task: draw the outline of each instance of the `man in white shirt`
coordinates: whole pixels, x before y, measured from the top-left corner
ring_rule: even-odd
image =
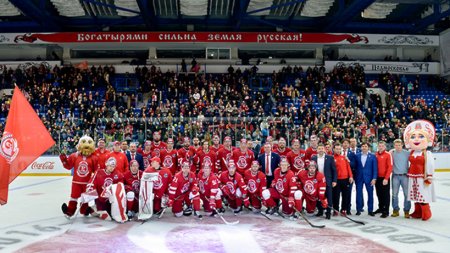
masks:
[[[317,155],[312,156],[311,160],[316,162],[318,164],[318,168],[319,172],[323,173],[325,177],[326,181],[326,196],[328,203],[328,207],[326,213],[326,218],[330,220],[331,214],[331,209],[333,205],[332,196],[332,187],[335,187],[337,183],[337,179],[336,166],[335,161],[333,156],[327,155],[325,153],[325,148],[323,144],[319,143],[317,147]],[[317,203],[318,212],[315,216],[323,216],[323,209],[321,203]]]

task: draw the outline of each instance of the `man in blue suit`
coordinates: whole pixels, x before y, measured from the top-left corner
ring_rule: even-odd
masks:
[[[145,169],[144,166],[143,156],[135,151],[137,151],[137,144],[135,143],[130,143],[130,148],[129,152],[126,153],[126,157],[127,157],[129,163],[131,160],[135,160],[138,162],[139,166],[139,170],[143,170]]]
[[[331,209],[333,205],[332,196],[332,188],[336,186],[337,182],[337,177],[336,166],[335,161],[333,156],[327,155],[325,153],[325,149],[324,144],[320,143],[317,147],[317,155],[313,155],[311,160],[316,162],[318,166],[318,171],[324,174],[326,181],[326,192],[325,192],[328,204],[328,207],[326,213],[326,219],[330,219],[331,215]],[[323,216],[323,209],[321,203],[317,205],[318,211],[317,216]]]
[[[356,205],[357,211],[356,215],[360,215],[363,210],[364,205],[363,192],[363,186],[365,186],[368,196],[368,203],[367,201],[368,209],[368,213],[370,216],[374,216],[373,209],[373,191],[376,181],[378,174],[378,170],[377,159],[374,154],[369,153],[369,145],[366,143],[361,143],[361,153],[356,154],[356,174],[355,181],[357,194],[356,197]]]
[[[265,143],[264,146],[264,153],[260,155],[259,154],[258,161],[260,165],[261,163],[261,171],[266,175],[267,183],[267,188],[269,188],[274,177],[274,173],[275,169],[279,166],[280,160],[280,156],[272,151],[272,147],[270,143]]]

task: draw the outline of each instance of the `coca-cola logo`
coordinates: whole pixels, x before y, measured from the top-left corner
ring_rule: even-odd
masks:
[[[40,163],[38,162],[33,162],[31,166],[31,169],[42,170],[53,170],[55,165],[55,162],[47,161],[45,162]]]

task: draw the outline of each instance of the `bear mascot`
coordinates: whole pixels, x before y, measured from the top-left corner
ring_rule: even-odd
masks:
[[[94,154],[95,146],[93,139],[88,136],[82,136],[77,145],[77,151],[68,156],[65,154],[60,154],[60,159],[64,167],[68,170],[74,169],[72,181],[71,194],[68,204],[64,203],[61,208],[66,217],[69,218],[73,216],[77,209],[78,200],[82,193],[86,192],[86,187],[92,175],[98,167],[97,158]],[[91,211],[86,203],[82,203],[80,209],[80,213],[88,216]]]

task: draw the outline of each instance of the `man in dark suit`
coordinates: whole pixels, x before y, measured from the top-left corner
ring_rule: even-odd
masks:
[[[127,157],[129,163],[131,160],[135,160],[138,162],[139,166],[139,170],[143,170],[145,169],[144,166],[143,156],[135,151],[137,151],[137,144],[135,143],[130,143],[129,152],[126,153],[126,157]]]
[[[377,179],[378,175],[378,170],[377,159],[374,154],[369,153],[369,145],[366,143],[361,143],[361,153],[356,154],[356,164],[357,166],[355,178],[356,190],[356,205],[357,211],[356,215],[360,215],[363,210],[364,205],[363,192],[363,186],[365,185],[368,196],[368,213],[370,216],[374,216],[373,209],[373,189]]]
[[[258,161],[260,165],[261,163],[261,171],[266,175],[267,183],[267,188],[269,188],[274,177],[273,173],[274,173],[275,169],[278,168],[280,161],[280,156],[272,151],[272,146],[268,143],[267,142],[264,146],[264,153],[260,155],[259,154]]]
[[[312,156],[311,160],[316,162],[318,166],[318,171],[324,174],[326,181],[326,196],[328,203],[328,207],[326,211],[326,218],[330,220],[331,214],[331,209],[333,205],[332,196],[332,188],[336,186],[337,182],[336,164],[333,156],[327,155],[325,153],[325,148],[323,144],[319,143],[317,147],[317,155]],[[318,208],[318,212],[316,216],[323,216],[323,209],[321,203],[319,203],[316,205]]]
[[[342,155],[346,157],[350,164],[352,175],[355,175],[356,171],[356,152],[353,152],[351,148],[350,147],[350,140],[348,139],[344,139],[342,143]],[[346,210],[346,215],[351,215],[351,198],[353,186],[353,183],[351,183],[348,188],[348,192],[349,204]],[[355,146],[354,151],[358,150]]]

